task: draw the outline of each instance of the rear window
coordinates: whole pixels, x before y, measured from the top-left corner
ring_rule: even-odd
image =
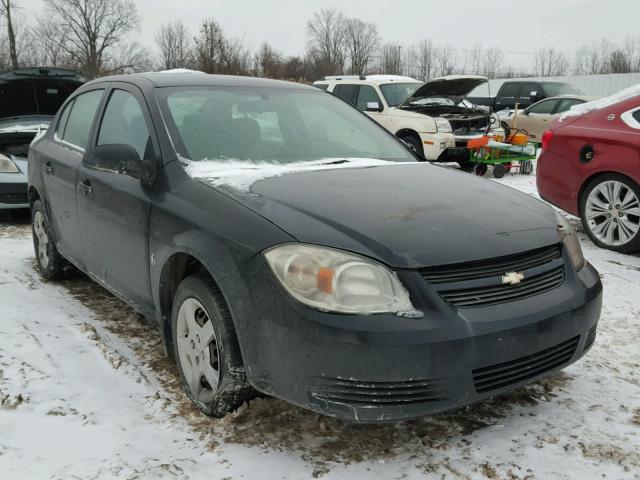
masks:
[[[0,81],[0,118],[7,117],[34,115],[42,115],[53,116],[64,102],[81,84],[80,82],[51,78],[26,78],[6,81]]]

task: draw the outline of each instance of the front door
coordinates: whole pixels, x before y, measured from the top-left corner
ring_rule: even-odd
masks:
[[[148,240],[149,234],[149,223],[153,191],[142,181],[114,170],[107,170],[95,167],[97,163],[90,148],[78,173],[78,206],[80,218],[80,232],[88,270],[98,280],[137,305],[144,311],[151,311]],[[140,92],[134,87],[122,84],[114,84],[102,113],[99,129],[92,138],[93,145],[127,144],[133,147],[147,166],[157,164],[158,145],[152,128],[147,106]]]
[[[559,101],[560,100],[555,98],[543,100],[531,106],[522,114],[518,116],[517,125],[518,128],[526,131],[531,139],[537,142],[541,141],[542,134],[547,130],[554,111]]]

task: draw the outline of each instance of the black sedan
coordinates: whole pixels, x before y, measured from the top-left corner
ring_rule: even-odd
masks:
[[[584,260],[574,229],[547,205],[511,189],[418,160],[401,142],[353,107],[314,88],[285,82],[190,73],[152,73],[101,78],[84,85],[64,104],[47,133],[33,143],[29,155],[29,192],[37,263],[45,278],[60,278],[74,265],[158,324],[169,353],[175,355],[187,394],[203,412],[220,417],[259,391],[321,413],[364,422],[406,419],[465,405],[526,384],[579,359],[593,344],[601,306],[602,287],[596,270]]]

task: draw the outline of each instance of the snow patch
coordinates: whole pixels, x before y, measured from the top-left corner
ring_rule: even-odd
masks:
[[[395,162],[386,160],[362,158],[331,158],[311,161],[287,163],[256,162],[230,159],[230,160],[217,160],[187,161],[186,170],[191,177],[205,181],[215,186],[227,185],[241,191],[248,192],[254,183],[267,178],[280,176],[293,173],[348,168],[362,168],[393,164],[408,163],[413,164],[417,162]]]
[[[591,112],[605,108],[620,102],[625,101],[637,96],[640,96],[640,84],[636,84],[607,97],[573,106],[571,109],[560,115],[560,122],[570,117],[581,116]]]

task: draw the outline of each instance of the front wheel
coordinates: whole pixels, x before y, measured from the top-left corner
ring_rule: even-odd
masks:
[[[625,253],[640,251],[640,186],[628,178],[618,174],[607,174],[596,178],[587,185],[581,197],[580,206],[580,214],[583,226],[585,230],[594,243],[601,247]]]
[[[172,337],[175,357],[180,371],[184,390],[193,403],[204,413],[211,416],[221,417],[237,408],[246,400],[255,396],[255,392],[248,383],[231,315],[219,290],[209,276],[197,274],[186,278],[180,284],[174,298],[172,313]]]
[[[420,138],[415,135],[407,135],[399,137],[405,142],[412,148],[410,149],[414,150],[419,156],[424,158],[424,150]]]

